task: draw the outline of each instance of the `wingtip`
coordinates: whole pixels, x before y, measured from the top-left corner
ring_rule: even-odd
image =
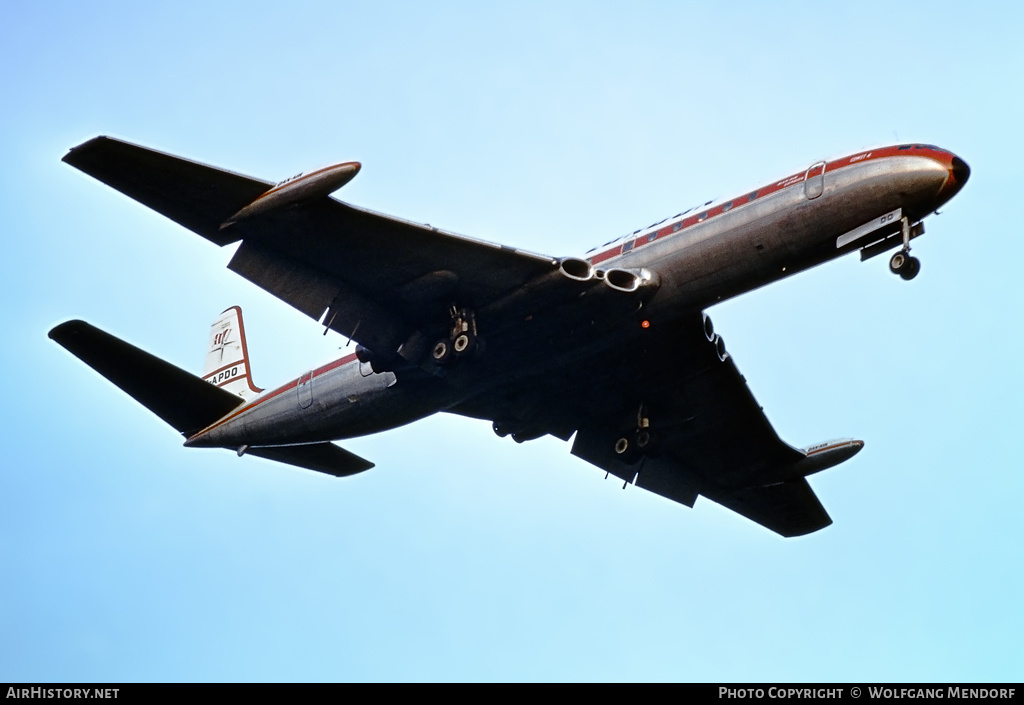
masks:
[[[775,532],[784,538],[796,538],[812,534],[822,530],[830,526],[834,523],[831,517],[826,514],[821,521],[814,525],[801,528],[793,531]]]
[[[62,157],[62,161],[71,165],[74,166],[74,156],[81,153],[84,149],[86,151],[95,145],[102,142],[109,141],[109,137],[102,135],[92,138],[70,148],[66,154]]]
[[[84,321],[76,319],[72,319],[59,324],[51,329],[48,333],[49,338],[59,343],[91,326]]]

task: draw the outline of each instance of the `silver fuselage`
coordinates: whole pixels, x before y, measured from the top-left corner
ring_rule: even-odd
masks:
[[[812,167],[737,198],[699,207],[598,249],[588,260],[599,273],[614,268],[655,272],[659,282],[656,293],[644,302],[644,317],[652,326],[667,322],[874,243],[882,230],[869,228],[872,221],[897,212],[914,224],[941,206],[963,186],[965,164],[948,151],[921,145],[907,145],[868,151]],[[408,381],[392,372],[373,373],[368,365],[349,355],[252,400],[186,441],[189,446],[230,447],[307,443],[359,436],[392,428],[456,406],[473,395],[486,394],[511,378],[484,363],[450,375]],[[554,365],[565,364],[569,351],[552,351],[543,359],[521,358],[524,367],[541,368],[552,355]],[[594,341],[595,350],[630,341]]]

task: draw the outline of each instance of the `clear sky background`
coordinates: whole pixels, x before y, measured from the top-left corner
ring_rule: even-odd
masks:
[[[1024,594],[1021,433],[1024,410],[1019,166],[1024,110],[1023,6],[1012,2],[686,3],[261,3],[9,2],[0,29],[0,232],[0,299],[4,314],[0,547],[0,681],[267,680],[377,680],[1020,681],[1024,676]],[[270,388],[340,355],[345,342],[224,268],[231,255],[60,162],[67,149],[102,133],[273,181],[328,163],[358,159],[364,170],[337,195],[350,203],[554,256],[571,255],[709,199],[742,193],[823,159],[896,142],[930,142],[958,152],[973,168],[970,182],[914,243],[922,274],[910,284],[888,273],[885,257],[836,261],[711,309],[716,327],[782,438],[798,447],[845,435],[867,441],[859,456],[810,480],[836,523],[808,537],[786,540],[704,499],[692,510],[609,479],[550,438],[518,446],[480,422],[444,416],[343,444],[378,467],[343,481],[228,452],[184,449],[177,433],[45,337],[52,325],[81,317],[184,368],[200,371],[210,322],[228,305],[243,306],[257,385]]]

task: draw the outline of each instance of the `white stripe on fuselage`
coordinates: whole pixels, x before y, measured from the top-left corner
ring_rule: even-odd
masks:
[[[839,249],[865,236],[878,229],[895,222],[899,221],[902,216],[902,208],[897,208],[858,227],[838,237],[836,241],[836,248]]]

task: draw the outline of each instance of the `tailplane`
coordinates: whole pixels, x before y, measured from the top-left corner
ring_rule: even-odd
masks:
[[[255,386],[252,380],[241,310],[237,305],[225,310],[211,326],[209,343],[203,372],[202,379],[247,401],[263,391]]]
[[[185,436],[189,438],[246,403],[245,398],[261,392],[251,382],[240,309],[233,307],[224,312],[213,326],[205,373],[202,379],[83,321],[73,320],[58,325],[49,332],[50,337]],[[291,446],[255,446],[236,449],[239,455],[248,454],[335,476],[351,475],[373,467],[373,463],[327,441],[305,445]]]
[[[50,331],[49,337],[58,343],[173,427],[187,437],[197,432],[243,403],[239,397],[216,387],[181,369],[82,321],[74,320],[63,323]]]

